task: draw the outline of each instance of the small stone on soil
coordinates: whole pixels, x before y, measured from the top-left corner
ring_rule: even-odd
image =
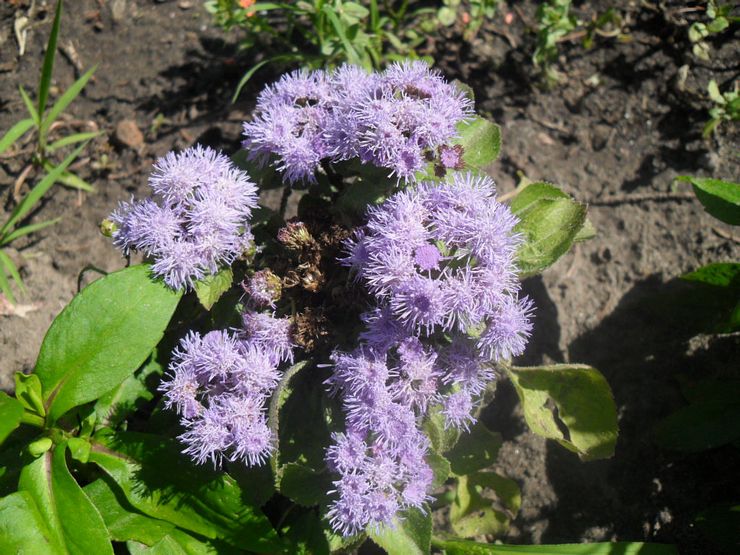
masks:
[[[116,126],[116,127],[113,139],[122,146],[126,146],[138,152],[143,147],[144,141],[144,137],[137,125],[133,120],[121,120]]]

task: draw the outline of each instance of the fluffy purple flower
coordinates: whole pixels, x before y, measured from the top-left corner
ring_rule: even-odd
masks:
[[[315,181],[314,173],[323,158],[327,157],[331,151],[324,137],[324,130],[331,115],[329,104],[332,97],[327,75],[322,71],[297,71],[285,75],[277,82],[269,86],[259,95],[253,121],[244,123],[243,130],[244,136],[243,147],[248,150],[249,157],[265,164],[274,156],[273,164],[289,183],[306,180]]]
[[[292,322],[287,318],[276,318],[269,314],[247,311],[242,316],[244,336],[248,342],[259,347],[269,356],[271,361],[276,365],[284,361],[293,361],[293,350],[295,346],[292,339]]]
[[[189,455],[199,464],[209,461],[218,466],[223,459],[243,461],[247,466],[262,465],[274,450],[275,442],[266,420],[266,405],[281,377],[275,353],[267,350],[264,343],[222,330],[216,330],[203,335],[193,332],[187,333],[173,353],[168,375],[159,388],[164,394],[165,408],[176,410],[182,417],[181,422],[186,431],[178,437],[186,446],[183,452]]]
[[[222,267],[230,264],[247,249],[252,240],[249,225],[252,211],[257,202],[256,188],[245,173],[236,169],[226,156],[206,147],[196,146],[177,153],[171,152],[156,162],[149,181],[154,194],[152,198],[120,204],[110,217],[117,228],[112,235],[114,244],[126,254],[131,250],[139,250],[153,260],[152,270],[155,275],[163,277],[166,284],[175,289],[192,288],[195,281],[216,273]]]
[[[427,156],[434,157],[438,147],[444,146],[457,135],[457,125],[472,116],[472,103],[461,90],[445,81],[441,74],[421,61],[392,64],[384,73],[369,73],[356,66],[344,65],[330,73],[322,71],[296,72],[285,75],[277,82],[269,86],[259,95],[253,120],[245,123],[243,147],[249,151],[248,156],[263,163],[271,162],[289,184],[301,181],[316,182],[315,173],[322,161],[335,162],[354,158],[388,169],[400,179],[413,180],[416,173],[427,165]],[[451,159],[448,153],[442,163]]]
[[[253,276],[242,283],[244,290],[252,304],[260,308],[266,307],[275,308],[275,302],[280,299],[282,290],[282,283],[279,277],[268,269],[255,272]]]
[[[367,226],[346,243],[347,253],[342,262],[355,270],[357,276],[390,312],[394,320],[404,326],[408,333],[422,333],[430,337],[436,329],[455,330],[465,333],[477,328],[487,329],[480,344],[482,353],[492,361],[521,353],[529,332],[530,309],[515,312],[509,307],[505,316],[502,308],[518,304],[519,288],[515,256],[522,238],[513,230],[518,220],[507,207],[495,201],[495,184],[487,177],[455,173],[442,182],[423,182],[413,189],[399,192],[377,207],[369,208]]]

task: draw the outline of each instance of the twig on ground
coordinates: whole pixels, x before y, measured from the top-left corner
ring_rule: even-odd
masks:
[[[647,202],[649,201],[662,202],[692,200],[697,199],[693,192],[652,192],[650,193],[618,194],[594,199],[590,199],[585,202],[591,206],[610,206],[631,203]]]

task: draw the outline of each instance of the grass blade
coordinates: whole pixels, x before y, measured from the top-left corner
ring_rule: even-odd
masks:
[[[100,135],[100,131],[95,132],[86,132],[73,134],[58,140],[48,145],[47,152],[53,152],[58,149],[67,146],[92,139]]]
[[[10,287],[6,274],[6,270],[4,264],[2,263],[2,259],[0,259],[0,290],[10,302],[11,304],[15,304],[15,298]]]
[[[43,115],[46,107],[55,57],[58,37],[61,19],[62,5],[62,0],[57,0],[57,2],[54,19],[51,30],[43,63],[38,92],[38,116]]]
[[[30,129],[35,125],[34,119],[28,118],[17,122],[0,140],[0,155],[11,146]]]
[[[0,246],[4,246],[25,235],[35,232],[57,223],[61,220],[61,217],[55,219],[29,225],[16,229],[5,237],[0,239]]]
[[[96,189],[90,184],[76,175],[70,172],[65,172],[59,177],[58,181],[65,186],[84,191],[94,193]]]
[[[16,266],[10,258],[4,251],[0,250],[0,261],[5,267],[8,273],[13,279],[16,283],[23,294],[27,294],[27,291]]]
[[[87,143],[84,143],[79,146],[57,166],[52,169],[24,198],[16,207],[11,214],[9,218],[0,230],[0,236],[4,236],[16,223],[31,211],[34,206],[57,180],[61,177],[66,168],[75,160]]]
[[[279,55],[267,59],[260,62],[251,67],[244,75],[238,84],[232,99],[232,103],[235,103],[240,94],[242,89],[251,78],[260,68],[269,63],[282,60],[294,59],[298,57],[294,55]]]
[[[98,65],[94,66],[85,73],[68,88],[62,96],[58,99],[44,119],[39,130],[40,134],[44,136],[51,125],[61,113],[80,93],[94,73]]]
[[[40,118],[36,108],[30,98],[28,94],[22,86],[19,86],[19,91],[29,113],[36,126],[40,126]]]
[[[331,6],[327,4],[325,4],[322,11],[326,14],[335,30],[347,54],[348,62],[355,65],[361,65],[361,62],[357,53],[346,35],[344,27]]]

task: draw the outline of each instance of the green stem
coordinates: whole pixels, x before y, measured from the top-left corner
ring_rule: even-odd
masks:
[[[45,419],[37,414],[32,413],[25,411],[21,418],[21,423],[43,428],[45,427]]]

